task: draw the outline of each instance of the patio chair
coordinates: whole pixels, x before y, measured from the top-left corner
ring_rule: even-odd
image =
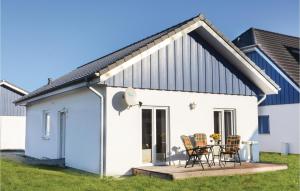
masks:
[[[184,146],[186,150],[186,152],[188,156],[188,160],[186,162],[185,168],[187,167],[190,162],[192,162],[192,168],[196,162],[199,162],[202,168],[203,169],[204,169],[203,165],[200,159],[201,159],[201,153],[200,153],[198,148],[194,148],[189,136],[182,135],[181,138],[183,142]]]
[[[241,163],[239,153],[240,147],[239,149],[240,141],[240,136],[238,135],[230,135],[229,137],[228,135],[225,146],[221,146],[220,149],[220,154],[219,161],[221,165],[221,162],[228,162],[234,162],[234,167],[236,162],[238,162],[241,166]],[[230,157],[233,157],[233,161],[231,160],[225,160],[225,155],[230,155]],[[222,155],[224,158],[224,160],[222,161]]]
[[[208,147],[207,144],[207,138],[206,134],[202,133],[196,133],[195,135],[194,133],[194,138],[195,146],[199,148],[199,151],[198,151],[201,156],[205,156],[208,166],[211,167],[210,163],[209,162],[209,154],[213,153],[212,152],[212,151],[211,147]]]

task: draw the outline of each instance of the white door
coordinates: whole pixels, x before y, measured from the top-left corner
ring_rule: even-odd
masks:
[[[222,142],[222,144],[225,144],[228,136],[231,135],[236,135],[235,115],[235,110],[233,109],[215,109],[214,112],[214,133],[218,133],[221,134]]]
[[[169,139],[168,116],[168,108],[164,107],[143,107],[142,110],[142,148],[142,157],[143,163],[151,163],[157,165],[164,165],[168,163]]]
[[[66,129],[66,112],[60,112],[59,115],[60,132],[60,158],[65,158],[65,145]]]

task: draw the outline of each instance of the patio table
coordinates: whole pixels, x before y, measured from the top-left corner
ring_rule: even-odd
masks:
[[[219,144],[210,144],[212,145],[207,145],[209,148],[210,146],[212,158],[212,162],[211,165],[212,163],[215,167],[215,157],[218,157],[219,159],[220,155],[220,149],[225,147],[225,145]],[[218,152],[217,150],[217,154],[215,154],[215,147],[219,147]],[[219,164],[221,167],[220,163]]]

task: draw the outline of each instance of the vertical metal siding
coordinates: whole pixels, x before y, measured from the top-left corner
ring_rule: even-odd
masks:
[[[186,36],[183,36],[182,47],[182,53],[183,65],[182,63],[183,71],[183,82],[184,82],[183,86],[183,90],[186,91],[191,91],[191,82],[190,65],[190,37],[188,35],[184,35]]]
[[[229,69],[230,68],[226,68],[226,78],[227,94],[233,94],[233,79],[232,74]]]
[[[151,55],[150,56],[151,61],[150,59],[151,70],[150,74],[151,78],[150,80],[151,84],[151,89],[159,89],[159,74],[158,76],[159,68],[159,58],[158,56],[159,52],[156,52]]]
[[[243,95],[255,95],[256,87],[251,83],[236,69],[205,41],[198,34],[192,33],[190,35],[186,35],[178,39],[154,53],[114,76],[106,81],[106,84],[110,86],[126,87],[131,86],[138,88],[187,91],[201,92]]]
[[[197,46],[197,44],[193,38],[190,38],[190,55],[191,69],[190,67],[191,73],[191,90],[195,92],[199,91],[198,90],[199,85],[198,84],[198,66],[199,66],[198,63]]]
[[[206,81],[205,86],[206,92],[211,93],[212,93],[212,84],[213,86],[212,81],[213,75],[212,64],[212,60],[211,56],[212,57],[210,53],[205,49],[205,69],[206,67],[205,74],[205,78],[206,76],[205,81]]]
[[[167,48],[164,48],[158,51],[159,55],[157,56],[159,57],[158,62],[159,63],[158,67],[159,73],[158,71],[159,88],[160,89],[168,90],[166,89],[168,89],[167,82],[168,84],[167,78],[168,80],[167,64],[168,64],[167,57]]]
[[[167,57],[167,64],[168,82],[168,90],[174,90],[176,89],[175,85],[176,79],[176,75],[175,57],[174,48],[175,42],[171,42],[167,47],[167,53],[166,51]]]
[[[219,65],[218,61],[214,58],[216,57],[212,57],[212,61],[213,77],[213,86],[212,84],[213,89],[213,93],[220,93],[220,80]]]
[[[199,92],[204,92],[206,91],[206,87],[205,82],[206,82],[205,77],[206,79],[205,70],[206,72],[205,63],[205,54],[203,46],[199,43],[198,44],[198,66],[199,70],[198,74],[199,80],[198,79],[199,87]]]
[[[145,88],[150,89],[151,85],[151,75],[150,77],[151,72],[150,57],[150,56],[147,57],[142,59],[142,71],[141,69],[142,75],[142,84],[141,88]]]
[[[123,86],[124,85],[123,82],[123,75],[124,71],[123,71],[121,72],[120,72],[114,76],[114,81],[113,79],[114,84],[118,84],[119,86]]]
[[[231,75],[233,76],[233,94],[237,95],[238,93],[239,95],[239,88],[238,79],[236,75],[235,74]]]
[[[175,69],[176,79],[175,84],[176,90],[183,90],[183,71],[182,54],[182,38],[180,38],[175,41],[174,53],[176,54],[174,55],[175,61]]]
[[[131,66],[133,66],[133,86],[134,88],[138,88],[142,87],[141,76],[141,61],[138,62]]]
[[[271,105],[284,104],[299,103],[299,97],[300,95],[290,83],[286,80],[262,57],[256,52],[252,51],[254,52],[251,52],[247,53],[247,56],[263,70],[264,70],[266,74],[270,76],[272,80],[276,82],[280,87],[281,89],[277,95],[269,95],[261,105]]]
[[[133,78],[132,71],[133,70],[132,66],[129,67],[124,70],[123,79],[124,77],[124,86],[127,87],[131,87],[133,86],[132,79]]]
[[[226,88],[227,90],[226,83],[226,69],[222,63],[219,63],[219,67],[220,83],[220,93],[222,94],[226,94]]]
[[[9,89],[5,87],[0,86],[0,116],[24,116],[25,114],[25,107],[23,106],[15,106],[15,104],[13,102],[21,97],[23,97],[22,96]]]

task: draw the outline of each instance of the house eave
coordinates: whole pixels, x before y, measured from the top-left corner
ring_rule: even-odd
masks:
[[[89,81],[83,81],[85,80],[78,81],[63,87],[59,87],[56,89],[52,89],[47,92],[43,92],[43,94],[38,95],[34,97],[26,99],[21,99],[14,102],[17,105],[27,105],[30,103],[35,102],[40,100],[45,99],[51,96],[58,95],[67,92],[71,91],[85,87],[89,86],[87,85],[92,85],[99,84],[99,78],[95,78]]]
[[[28,92],[11,84],[3,80],[1,81],[0,82],[0,86],[2,86],[3,85],[8,87],[21,94],[26,95],[28,94]]]

